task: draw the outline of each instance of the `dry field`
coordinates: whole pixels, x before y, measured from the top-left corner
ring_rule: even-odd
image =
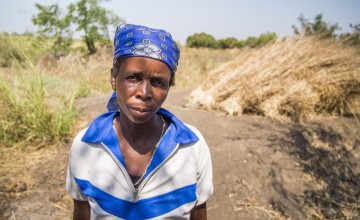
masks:
[[[360,88],[360,55],[353,49],[311,39],[282,41],[256,50],[247,49],[222,51],[218,50],[183,48],[175,86],[171,91],[165,106],[186,122],[195,125],[204,135],[210,147],[213,160],[215,192],[208,204],[208,219],[360,219],[360,123],[357,118]],[[33,66],[2,68],[0,72],[2,79],[11,82],[13,77],[19,74],[25,75],[32,71],[43,74],[48,108],[54,109],[72,96],[75,90],[80,91],[75,101],[77,116],[69,137],[53,144],[34,144],[24,141],[19,145],[11,147],[0,146],[0,219],[71,219],[72,201],[65,191],[65,177],[69,147],[73,136],[99,114],[105,111],[106,102],[111,92],[109,81],[111,58],[111,50],[103,49],[95,55],[88,57],[73,53],[58,60],[50,56],[43,56]]]

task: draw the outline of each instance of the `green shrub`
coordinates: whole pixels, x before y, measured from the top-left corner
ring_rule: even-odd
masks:
[[[221,48],[224,49],[233,48],[238,47],[238,40],[236,38],[230,37],[231,38],[222,39],[218,41]]]
[[[188,37],[186,41],[186,44],[188,47],[195,48],[205,47],[210,48],[219,48],[219,44],[218,43],[213,36],[203,32],[201,33],[195,33],[195,34]]]
[[[248,37],[246,41],[245,40],[245,45],[252,48],[259,47],[261,47],[269,43],[272,43],[276,41],[277,37],[276,33],[272,33],[266,32],[268,33],[261,34],[258,38],[254,37]]]
[[[245,41],[241,40],[238,40],[237,44],[236,42],[236,47],[239,48],[241,48],[245,46]]]
[[[276,33],[270,33],[266,32],[268,33],[261,34],[258,39],[257,45],[255,46],[259,47],[263,46],[269,43],[272,43],[276,41],[277,37]]]
[[[252,48],[256,47],[258,43],[258,39],[255,37],[248,37],[246,41],[245,40],[245,45]]]
[[[350,33],[347,33],[340,35],[340,38],[342,42],[348,45],[353,46],[359,46],[360,44],[360,23],[358,24],[350,24],[350,27],[354,30]]]
[[[204,33],[195,33],[195,34],[188,37],[186,42],[186,46],[193,48],[201,48],[199,47],[207,48],[220,49],[237,48],[241,48],[245,46],[252,47],[250,48],[260,47],[265,45],[276,41],[277,37],[276,33],[269,33],[269,32],[262,34],[257,38],[258,37],[248,37],[246,41],[241,40],[237,40],[237,39],[233,37],[229,37],[224,39],[217,40],[212,36],[203,32]]]
[[[2,126],[0,126],[0,144],[6,146],[12,146],[16,145],[27,146],[40,146],[57,143],[64,140],[69,136],[71,127],[75,119],[76,113],[73,107],[75,92],[69,102],[62,101],[53,111],[47,104],[46,92],[44,88],[44,81],[41,74],[34,72],[30,76],[21,75],[13,80],[12,82],[4,81],[0,83],[0,122]]]
[[[302,14],[298,19],[300,23],[300,28],[299,28],[294,25],[293,26],[293,30],[296,35],[311,36],[317,36],[324,39],[329,38],[335,37],[335,31],[342,29],[337,25],[339,24],[332,24],[332,26],[329,22],[323,21],[323,15],[321,14],[317,14],[319,15],[316,15],[313,22],[308,21]]]

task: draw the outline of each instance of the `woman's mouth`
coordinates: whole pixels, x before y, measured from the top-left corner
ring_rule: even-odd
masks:
[[[151,109],[138,107],[130,107],[130,109],[141,114],[145,114],[151,112]]]

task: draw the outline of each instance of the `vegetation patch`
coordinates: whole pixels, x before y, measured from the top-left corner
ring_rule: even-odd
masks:
[[[0,87],[0,122],[2,125],[0,129],[0,144],[6,146],[28,146],[39,147],[50,144],[54,144],[60,141],[64,141],[70,135],[71,127],[75,120],[76,112],[73,106],[76,92],[73,93],[68,101],[62,100],[50,107],[49,102],[53,98],[47,97],[47,93],[45,89],[45,82],[41,73],[35,72],[19,74],[11,80],[1,82]]]
[[[250,49],[241,51],[236,59],[223,65],[211,72],[205,82],[192,93],[189,99],[189,105],[195,106],[206,109],[217,109],[232,115],[248,113],[261,115],[272,118],[283,119],[289,119],[297,121],[319,115],[337,115],[345,113],[359,113],[359,106],[353,105],[360,96],[360,58],[356,50],[334,42],[320,39],[316,37],[306,37],[304,38],[295,38],[268,45],[256,50]]]
[[[26,35],[19,36],[13,35],[9,35],[5,33],[0,33],[0,67],[6,68],[11,66],[16,63],[22,65],[26,63],[26,60],[30,60],[32,63],[36,63],[42,55],[46,53],[46,44],[50,41],[39,40],[35,40],[34,36]],[[27,56],[27,54],[31,54],[31,57]]]

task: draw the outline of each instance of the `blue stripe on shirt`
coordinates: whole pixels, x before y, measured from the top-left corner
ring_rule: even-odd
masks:
[[[103,210],[115,216],[126,219],[147,219],[152,218],[163,215],[183,205],[188,203],[193,202],[197,199],[196,194],[196,184],[189,185],[161,195],[146,199],[140,200],[136,202],[131,202],[117,198],[105,192],[93,185],[88,181],[75,178],[75,179],[81,190],[83,194],[87,196],[92,197]]]

